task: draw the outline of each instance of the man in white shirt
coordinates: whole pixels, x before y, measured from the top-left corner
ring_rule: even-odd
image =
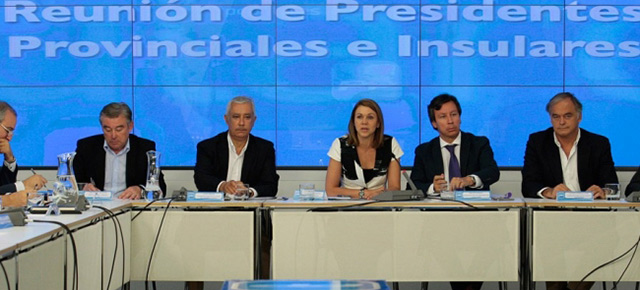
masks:
[[[0,170],[0,194],[4,195],[5,194],[24,190],[32,192],[41,188],[48,182],[45,178],[39,175],[35,174],[31,176],[23,181],[16,181],[18,170],[17,162],[11,147],[11,142],[17,123],[17,114],[13,107],[11,107],[6,101],[0,101],[0,154],[3,154],[4,158],[3,164]]]
[[[199,191],[218,191],[230,194],[238,194],[248,183],[250,191],[249,196],[276,196],[279,177],[276,172],[275,161],[275,150],[272,142],[250,134],[256,119],[254,102],[250,97],[240,96],[232,99],[228,104],[224,118],[229,130],[221,133],[214,137],[201,141],[197,146],[197,159],[195,167],[194,181]]]
[[[555,199],[558,191],[592,191],[595,198],[606,198],[605,194],[602,188],[606,183],[618,183],[611,152],[611,147],[609,141],[606,137],[589,132],[579,127],[582,117],[582,105],[573,94],[565,92],[555,95],[548,103],[546,108],[551,120],[552,128],[531,134],[527,143],[522,172],[522,192],[525,197],[538,197]]]

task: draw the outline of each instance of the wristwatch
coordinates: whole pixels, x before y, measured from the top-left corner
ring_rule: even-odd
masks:
[[[364,199],[365,191],[364,193],[365,188],[361,188],[359,192],[359,197],[360,199]]]

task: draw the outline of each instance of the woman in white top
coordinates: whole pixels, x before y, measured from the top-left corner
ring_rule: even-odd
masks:
[[[346,196],[363,199],[371,199],[386,190],[400,190],[400,167],[398,159],[402,156],[403,152],[395,138],[384,134],[384,122],[382,112],[378,104],[370,99],[362,99],[354,106],[348,126],[348,135],[335,139],[328,153],[330,161],[327,171],[325,188],[328,196]]]

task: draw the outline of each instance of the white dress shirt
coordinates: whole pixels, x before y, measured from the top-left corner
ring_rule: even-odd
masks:
[[[226,181],[220,182],[217,187],[217,191],[220,191],[220,187],[224,182],[233,180],[236,181],[241,181],[242,168],[246,151],[249,143],[249,138],[238,155],[236,148],[229,134],[227,134],[228,148],[229,153],[228,160],[228,168]],[[250,187],[254,197],[258,197],[258,192],[254,188]]]
[[[105,140],[103,147],[106,153],[105,156],[105,181],[104,190],[111,192],[116,196],[119,196],[126,188],[126,164],[127,160],[126,156],[130,149],[130,144],[128,139],[126,146],[120,152],[116,153],[110,148]]]
[[[577,164],[578,154],[578,144],[581,134],[579,129],[578,134],[576,139],[573,144],[568,156],[565,153],[555,133],[553,134],[555,143],[558,148],[560,157],[561,167],[563,175],[563,183],[572,191],[580,191],[580,187],[578,175],[578,168]],[[538,196],[545,198],[542,194],[542,192],[551,187],[545,187],[538,192]]]

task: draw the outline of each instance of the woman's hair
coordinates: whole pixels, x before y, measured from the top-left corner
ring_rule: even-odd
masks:
[[[352,110],[351,117],[349,122],[348,129],[347,144],[355,146],[359,146],[359,142],[355,125],[355,117],[356,109],[360,106],[367,107],[371,109],[376,113],[379,125],[379,127],[375,130],[372,143],[372,147],[377,149],[383,145],[384,141],[384,121],[383,117],[382,112],[379,106],[374,100],[370,99],[362,99],[356,103]]]

